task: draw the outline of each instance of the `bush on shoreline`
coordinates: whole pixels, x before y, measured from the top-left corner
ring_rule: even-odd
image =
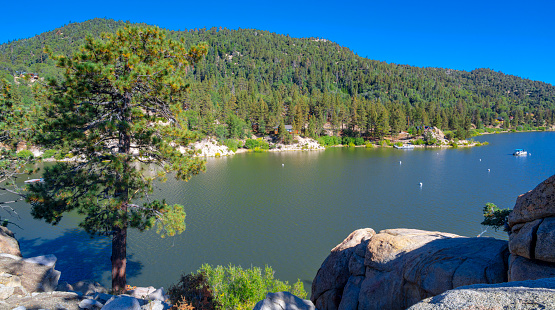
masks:
[[[265,298],[265,295],[270,292],[288,291],[301,298],[306,298],[307,294],[304,290],[302,283],[299,281],[292,285],[274,278],[274,272],[271,267],[266,266],[263,270],[257,267],[253,267],[245,269],[239,266],[234,266],[230,265],[226,267],[220,266],[215,267],[205,264],[194,274],[182,275],[180,280],[177,284],[170,286],[168,293],[172,304],[177,305],[192,306],[196,309],[252,309],[257,302]]]
[[[247,139],[245,142],[244,147],[250,150],[252,150],[256,152],[261,152],[269,150],[269,143],[263,140],[262,138],[257,138],[259,139]]]

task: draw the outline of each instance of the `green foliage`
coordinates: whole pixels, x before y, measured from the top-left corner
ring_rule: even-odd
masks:
[[[343,145],[348,145],[352,144],[354,147],[355,143],[355,138],[353,137],[344,136],[343,138],[342,136],[341,143]]]
[[[239,140],[231,139],[227,139],[223,141],[223,144],[228,147],[231,151],[236,152],[239,147],[241,142]]]
[[[421,145],[425,144],[424,140],[420,139],[417,139],[411,142],[413,143],[411,144],[416,145]]]
[[[18,152],[17,153],[17,157],[24,159],[27,158],[31,158],[33,157],[33,153],[31,151],[24,149],[26,150],[22,150]]]
[[[231,265],[227,267],[219,266],[214,267],[209,265],[203,265],[197,274],[203,274],[209,287],[212,289],[212,293],[218,305],[217,309],[252,309],[257,302],[265,298],[265,295],[270,292],[288,291],[301,298],[306,298],[306,293],[301,282],[299,281],[292,285],[274,278],[274,272],[271,267],[266,266],[263,270],[257,267],[253,267],[246,269]]]
[[[358,137],[354,139],[354,144],[357,146],[364,145],[365,143],[364,139],[362,137]]]
[[[31,132],[27,122],[31,113],[25,109],[21,102],[21,97],[18,96],[17,89],[5,79],[0,79],[0,187],[1,195],[8,193],[13,194],[14,198],[0,202],[0,204],[4,210],[10,210],[9,204],[17,201],[24,200],[25,194],[15,181],[17,175],[23,173],[26,165],[34,160],[33,154],[28,150],[23,150],[17,153],[15,151],[19,142],[23,141],[30,137],[29,133]],[[9,223],[15,224],[3,218],[2,225],[5,226]],[[28,173],[34,172],[28,168]]]
[[[318,138],[317,141],[320,145],[327,147],[329,146],[333,146],[341,144],[341,140],[339,137],[335,136],[322,136]]]
[[[263,132],[284,122],[304,131],[298,133],[313,137],[321,136],[328,121],[335,135],[347,127],[358,136],[372,137],[379,140],[390,133],[394,136],[407,128],[412,135],[421,135],[423,126],[433,125],[452,132],[461,139],[467,138],[472,124],[479,128],[501,126],[498,117],[506,118],[502,125],[508,129],[530,130],[535,127],[549,127],[555,124],[555,85],[520,78],[486,69],[477,69],[470,72],[449,69],[413,67],[386,63],[360,57],[348,49],[332,42],[316,41],[310,38],[296,38],[253,29],[201,29],[169,32],[172,39],[184,39],[189,47],[204,41],[209,42],[206,59],[182,74],[193,90],[180,96],[182,108],[187,114],[189,128],[205,135],[222,135],[216,124],[228,123],[228,138],[242,139],[244,134],[256,130]],[[37,36],[0,45],[0,69],[5,77],[11,78],[18,71],[35,72],[41,77],[63,77],[64,69],[55,67],[55,61],[42,51],[45,44],[54,48],[57,53],[68,56],[79,51],[79,47],[87,43],[86,34],[98,39],[101,32],[115,32],[125,26],[125,22],[102,19],[95,19],[80,23],[73,23]],[[32,95],[31,86],[21,84],[16,91],[27,108],[39,102],[37,97]],[[231,114],[240,122],[239,126],[229,126],[228,118]],[[287,136],[280,136],[280,141],[289,142]],[[300,61],[297,55],[304,55]]]
[[[45,153],[42,154],[42,158],[51,158],[55,156],[55,155],[59,152],[53,149],[49,149],[43,152]]]
[[[263,138],[259,138],[257,139],[247,139],[244,146],[245,148],[259,152],[269,150],[269,143],[262,139]]]
[[[368,148],[374,148],[374,146],[371,142],[367,141],[369,142],[366,142],[365,147]]]
[[[227,117],[226,123],[227,123],[228,132],[228,136],[227,137],[231,139],[242,139],[246,137],[247,125],[244,120],[240,119],[238,116],[231,114]]]
[[[495,204],[491,203],[486,203],[483,209],[484,220],[481,225],[493,227],[496,232],[499,228],[503,227],[504,230],[507,231],[508,225],[507,226],[508,220],[508,216],[512,210],[508,209],[499,209]]]
[[[44,182],[30,185],[27,199],[32,205],[31,215],[54,225],[58,224],[66,212],[76,211],[85,216],[79,226],[92,235],[112,235],[113,290],[119,291],[125,286],[125,271],[115,267],[119,260],[125,259],[125,241],[127,228],[148,229],[154,226],[162,236],[171,236],[185,230],[183,206],[169,206],[163,201],[150,201],[139,206],[130,202],[149,197],[155,179],[166,181],[166,173],[174,171],[177,179],[186,180],[204,170],[204,163],[201,159],[192,157],[192,152],[182,154],[178,149],[196,139],[196,135],[187,130],[187,119],[179,99],[187,90],[188,85],[184,77],[192,64],[198,62],[206,53],[207,47],[203,44],[186,49],[183,42],[167,39],[164,31],[154,27],[142,28],[131,27],[119,30],[116,34],[104,34],[99,41],[88,36],[82,49],[71,57],[48,54],[64,71],[63,80],[50,79],[46,91],[48,102],[44,108],[45,117],[39,142],[48,148],[62,147],[72,152],[67,155],[79,157],[80,161],[58,163],[44,170]],[[146,164],[153,173],[147,175],[142,164]]]

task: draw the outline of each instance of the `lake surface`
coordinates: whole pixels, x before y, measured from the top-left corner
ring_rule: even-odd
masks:
[[[245,267],[270,265],[275,269],[277,278],[294,282],[298,278],[309,285],[329,251],[355,229],[370,227],[377,231],[390,228],[411,228],[442,231],[474,237],[482,232],[482,207],[489,201],[503,208],[513,208],[517,196],[532,189],[542,181],[555,173],[555,132],[486,135],[475,139],[490,142],[488,146],[474,148],[413,150],[346,148],[331,148],[324,151],[240,154],[225,158],[211,158],[207,160],[207,172],[193,178],[188,182],[169,181],[161,185],[156,197],[167,199],[168,203],[184,204],[187,214],[187,230],[179,236],[162,239],[153,232],[130,231],[128,243],[128,283],[137,286],[168,286],[178,280],[180,274],[196,271],[203,263],[226,265],[233,264]],[[70,282],[90,278],[110,287],[110,240],[106,238],[91,238],[77,227],[80,217],[71,213],[56,227],[31,219],[28,205],[21,203],[16,208],[22,219],[14,219],[22,229],[10,225],[20,242],[25,257],[52,253],[58,257],[57,269],[62,272],[62,280]],[[526,157],[515,157],[511,155],[515,148],[523,148],[532,154]],[[489,229],[484,235],[505,238],[506,234]]]

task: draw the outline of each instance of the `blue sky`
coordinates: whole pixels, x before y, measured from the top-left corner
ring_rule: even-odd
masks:
[[[329,39],[349,48],[361,56],[391,63],[405,64],[422,67],[439,67],[471,71],[476,68],[488,68],[505,73],[555,84],[555,0],[512,1],[484,0],[403,1],[399,0],[377,1],[204,1],[65,1],[30,1],[22,6],[18,1],[4,1],[2,9],[5,13],[0,20],[0,43],[15,39],[31,37],[42,32],[54,29],[70,22],[78,22],[97,17],[104,17],[135,22],[144,22],[173,30],[220,26],[232,29],[243,28],[255,28],[298,37],[317,37]]]

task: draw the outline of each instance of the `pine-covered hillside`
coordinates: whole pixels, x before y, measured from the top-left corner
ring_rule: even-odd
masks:
[[[234,137],[229,128],[238,125],[263,134],[280,124],[290,124],[304,135],[316,137],[325,133],[324,129],[329,129],[336,133],[376,138],[429,125],[452,131],[464,138],[472,127],[497,126],[519,129],[552,127],[555,122],[555,86],[485,69],[477,69],[470,72],[439,68],[424,68],[392,64],[359,57],[350,50],[333,42],[316,38],[296,38],[260,30],[213,28],[168,31],[169,36],[185,40],[188,46],[204,41],[209,45],[208,55],[200,64],[190,70],[187,77],[191,84],[191,92],[181,100],[191,129],[222,137]],[[127,24],[123,22],[103,19],[94,19],[81,23],[73,23],[28,39],[19,40],[0,45],[0,74],[5,77],[17,76],[23,72],[36,74],[40,77],[58,77],[60,73],[52,61],[41,51],[48,45],[55,53],[70,54],[82,45],[86,36],[98,37],[103,32],[113,32]]]

